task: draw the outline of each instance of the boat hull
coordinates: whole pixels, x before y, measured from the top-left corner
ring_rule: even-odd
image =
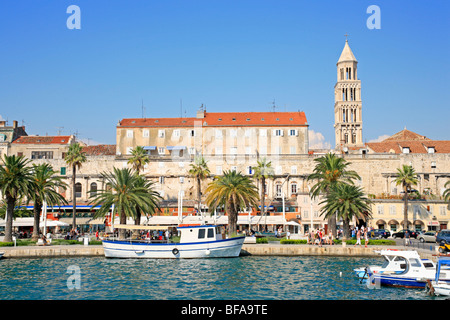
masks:
[[[390,275],[376,274],[370,273],[369,277],[372,284],[379,284],[382,286],[400,287],[409,288],[425,288],[427,283],[425,278],[401,277],[403,276]],[[444,282],[450,284],[450,281],[444,280]],[[431,277],[427,279],[432,279]]]
[[[119,241],[104,240],[103,245],[105,257],[110,258],[164,258],[168,259],[191,258],[208,258],[231,257],[235,257],[239,256],[245,237],[238,237],[226,239],[202,242],[182,243],[151,243],[141,242]]]

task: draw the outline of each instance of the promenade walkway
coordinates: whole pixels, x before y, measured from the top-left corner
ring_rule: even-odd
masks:
[[[286,244],[270,243],[268,244],[244,244],[242,248],[241,255],[276,256],[334,256],[375,257],[379,255],[373,251],[377,250],[388,249],[403,250],[410,249],[418,251],[422,258],[426,258],[437,261],[437,252],[434,245],[429,249],[400,246],[381,246],[371,245],[366,248],[363,246],[358,246],[348,245],[344,247],[341,245],[325,245],[321,247],[316,245],[296,244]],[[4,252],[4,258],[28,258],[33,257],[37,258],[50,257],[81,256],[104,256],[103,247],[99,245],[51,245],[49,246],[28,246],[6,247],[1,247],[0,252]]]

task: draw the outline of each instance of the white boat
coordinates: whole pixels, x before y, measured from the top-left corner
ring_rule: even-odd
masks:
[[[450,258],[440,258],[438,261],[435,278],[434,281],[429,280],[427,281],[426,290],[430,295],[433,295],[450,296],[450,282],[440,280],[441,276],[441,269],[445,268],[446,265],[448,269],[445,269],[450,271],[448,268],[450,265]]]
[[[436,269],[436,265],[429,260],[422,260],[417,252],[418,251],[382,251],[382,254],[388,256],[395,256],[401,263],[400,265],[403,271],[394,273],[376,273],[369,267],[366,268],[370,283],[375,285],[400,287],[413,288],[425,288],[427,281],[435,279]],[[444,273],[440,272],[439,280],[450,284],[450,273]]]
[[[245,236],[229,238],[224,238],[220,232],[220,227],[213,225],[198,225],[194,226],[180,226],[176,228],[181,234],[179,243],[174,243],[167,240],[145,240],[141,241],[137,240],[103,240],[103,245],[105,257],[110,258],[170,258],[174,259],[183,258],[205,258],[228,257],[235,257],[239,256],[245,237]],[[144,226],[122,225],[115,225],[114,228],[120,228],[146,230],[167,230],[168,227],[162,226]]]
[[[0,259],[3,257],[4,253],[5,252],[0,252]]]
[[[398,273],[404,271],[401,267],[401,263],[395,256],[385,255],[382,253],[385,251],[392,251],[390,250],[383,250],[374,252],[381,254],[384,259],[384,263],[381,265],[371,265],[369,269],[375,273],[381,273],[385,272],[390,273]],[[361,267],[353,269],[353,270],[357,277],[361,279],[367,279],[368,277],[367,272],[369,267]]]

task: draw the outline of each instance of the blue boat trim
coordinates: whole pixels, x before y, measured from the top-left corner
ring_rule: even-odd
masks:
[[[123,251],[134,252],[138,251],[149,252],[159,252],[157,253],[167,252],[172,253],[172,249],[168,250],[150,250],[152,249],[146,250],[138,250],[130,248],[105,248],[108,250]],[[235,247],[237,245],[234,245],[230,246],[224,246],[212,248],[209,248],[210,251],[215,251],[219,249],[227,249]],[[201,248],[197,249],[193,248],[195,249],[183,249],[183,252],[194,251],[202,251],[206,250],[205,248]],[[138,253],[141,254],[141,252]]]

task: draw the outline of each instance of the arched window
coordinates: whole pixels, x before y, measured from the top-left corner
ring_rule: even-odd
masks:
[[[76,198],[81,198],[82,192],[82,187],[81,183],[76,183],[75,186],[75,194]]]
[[[92,184],[91,182],[90,189],[90,196],[96,196],[97,194],[97,185],[94,181]]]

